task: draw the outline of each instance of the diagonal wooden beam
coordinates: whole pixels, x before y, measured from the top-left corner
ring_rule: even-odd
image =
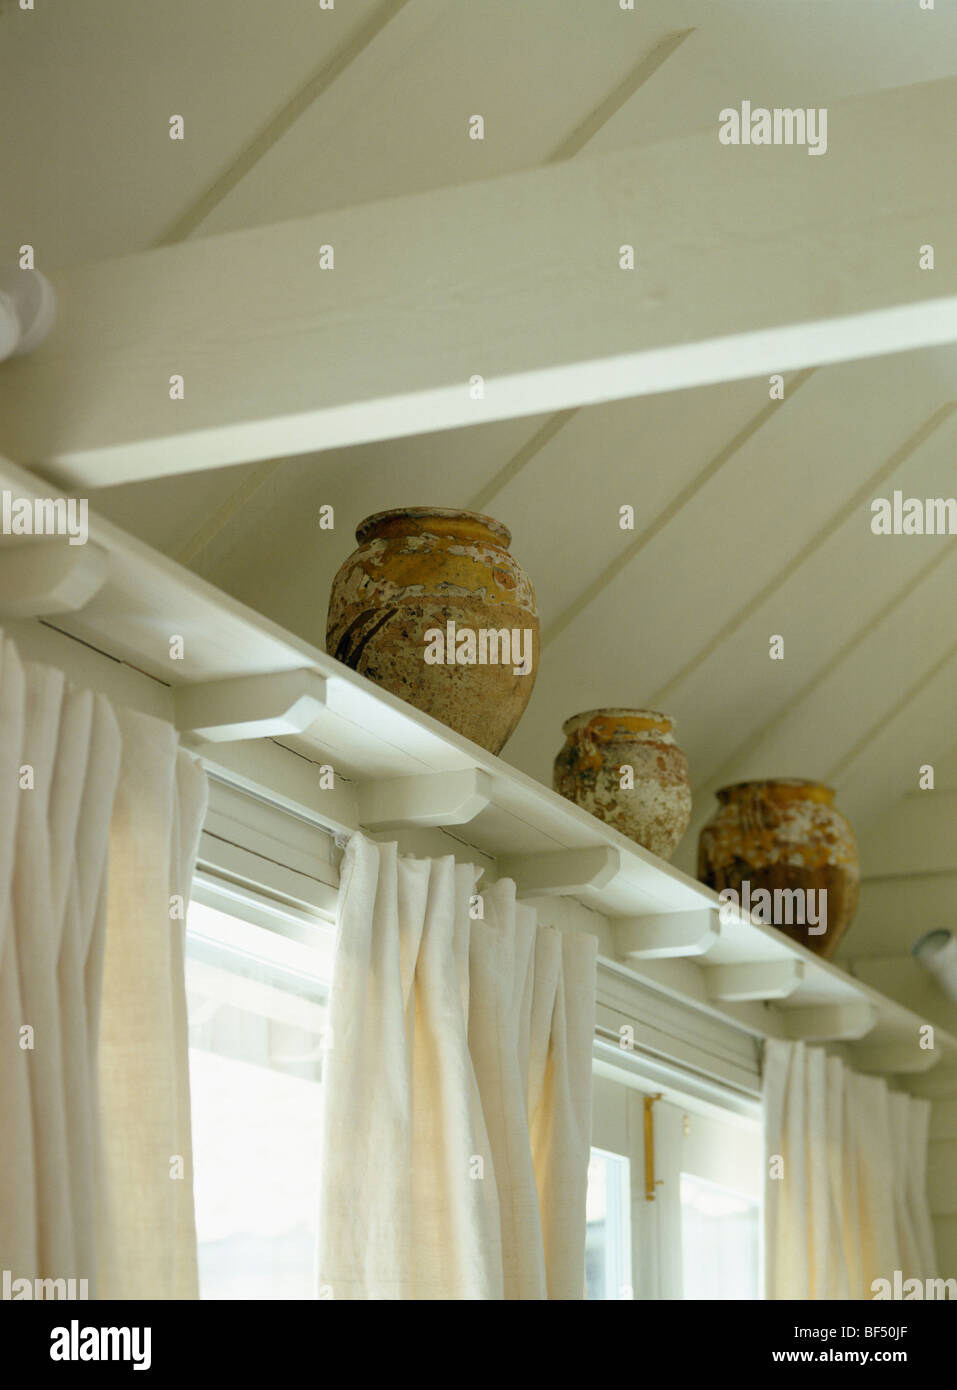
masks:
[[[626,76],[549,155],[545,163],[557,163],[580,153],[588,143],[638,92],[694,32],[691,28],[667,35],[640,59]],[[222,202],[254,163],[258,162],[306,108],[320,97],[345,68],[334,59],[322,77],[309,84],[309,101],[296,99],[232,167],[228,179],[218,182],[174,230],[183,235],[199,224],[215,204]],[[285,460],[268,460],[228,496],[176,554],[181,564],[192,564],[216,536],[231,524],[264,484]],[[484,512],[485,508],[576,415],[578,410],[559,410],[498,470],[467,504],[471,512]],[[428,18],[420,0],[415,13],[416,25]],[[382,31],[367,32],[363,50]],[[430,4],[444,4],[446,0],[430,0]],[[351,61],[360,55],[353,50]]]
[[[957,340],[957,262],[939,252],[936,271],[918,270],[918,247],[928,242],[944,249],[957,218],[957,177],[949,124],[957,80],[855,98],[831,108],[831,144],[825,157],[811,158],[803,148],[758,149],[721,146],[714,131],[644,148],[206,239],[101,264],[70,268],[54,278],[61,309],[59,328],[32,356],[0,367],[0,447],[76,484],[100,485],[520,416]],[[618,246],[628,241],[639,251],[635,271],[619,269]],[[319,246],[336,247],[335,270],[319,269]],[[169,397],[173,375],[184,376],[184,399]],[[484,378],[484,397],[469,389],[475,376]]]
[[[545,163],[556,163],[580,153],[587,144],[659,70],[694,31],[690,29],[669,34],[640,59],[625,77],[581,123],[565,137],[546,159]],[[556,413],[506,462],[466,505],[470,511],[484,511],[493,499],[564,427],[578,412],[573,409]],[[269,461],[227,498],[189,541],[177,558],[184,563],[190,563],[203,551],[217,534],[230,524],[283,461]],[[312,99],[322,94],[317,90]]]

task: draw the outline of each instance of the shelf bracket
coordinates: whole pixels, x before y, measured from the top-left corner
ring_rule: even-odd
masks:
[[[63,536],[42,541],[14,545],[0,550],[0,616],[17,619],[50,616],[75,612],[86,606],[102,587],[108,575],[109,564],[106,552],[91,542],[72,547]]]
[[[803,961],[784,959],[784,960],[705,966],[706,984],[710,998],[719,1002],[746,1002],[788,998],[798,987],[806,974]]]
[[[452,772],[437,772],[362,783],[357,789],[358,821],[367,830],[383,830],[410,827],[438,827],[468,824],[491,803],[492,778],[480,769],[468,768]]]
[[[615,847],[598,846],[593,847],[528,854],[501,856],[496,863],[499,876],[515,880],[518,897],[541,896],[568,896],[590,889],[598,890],[610,883],[620,869],[620,853]]]
[[[854,1001],[837,1004],[802,1007],[779,1012],[785,1037],[794,1040],[812,1042],[847,1040],[853,1041],[865,1036],[874,1028],[878,1020],[878,1009],[868,1001]]]
[[[855,1048],[852,1052],[852,1064],[856,1070],[867,1073],[894,1074],[915,1074],[927,1072],[939,1063],[942,1055],[940,1049],[922,1049],[915,1038],[913,1042],[898,1041],[893,1043]]]
[[[616,948],[620,957],[642,959],[659,959],[703,955],[718,941],[720,934],[720,914],[718,909],[706,908],[622,919],[614,923]]]
[[[317,720],[325,705],[325,679],[309,669],[249,676],[178,687],[173,691],[176,728],[212,742],[223,742],[274,737],[304,732]]]

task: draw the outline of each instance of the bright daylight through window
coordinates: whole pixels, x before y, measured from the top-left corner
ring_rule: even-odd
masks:
[[[315,1297],[314,1269],[319,1158],[320,1075],[328,954],[195,901],[188,917],[187,972],[196,1211],[201,1297],[209,1299],[309,1299]]]

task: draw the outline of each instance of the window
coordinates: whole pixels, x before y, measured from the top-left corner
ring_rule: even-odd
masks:
[[[745,1300],[760,1298],[761,1202],[763,1167],[763,1149],[760,1127],[719,1115],[687,1114],[681,1116],[681,1137],[677,1161],[679,1172],[671,1178],[677,1181],[682,1263],[682,1297],[686,1299]]]
[[[330,860],[315,861],[315,829],[231,792],[219,797],[203,844],[187,926],[187,973],[195,1194],[201,1297],[208,1299],[314,1299],[318,1199],[321,1051],[332,962],[337,874]],[[749,1088],[759,1072],[752,1040],[712,1020],[690,1019],[672,1003],[611,973],[602,979],[607,1044],[596,1043],[592,1148],[588,1177],[585,1284],[589,1301],[760,1298],[760,1200],[763,1168],[758,1112]],[[618,1024],[638,1016],[661,1055],[658,1063],[620,1049]],[[645,1095],[664,1091],[653,1106],[655,1200],[646,1199]],[[690,1065],[714,1062],[718,1082],[682,1082],[683,1053]],[[729,1083],[740,1093],[737,1103],[727,1100]]]
[[[683,1102],[679,1094],[670,1091],[652,1104],[654,1142],[653,1169],[646,1172],[645,1133],[645,1100],[651,1089],[634,1078],[615,1079],[605,1067],[594,1077],[593,1148],[589,1171],[586,1286],[589,1300],[628,1299],[755,1299],[760,1297],[760,1204],[763,1166],[761,1133],[757,1105],[745,1114],[724,1113],[716,1103]],[[645,1184],[650,1176],[655,1182],[654,1199],[649,1201]]]
[[[714,1184],[690,1174],[682,1173],[680,1179],[683,1284],[684,1299],[731,1300],[758,1299],[759,1235],[759,1203],[751,1197]]]
[[[315,1224],[318,1204],[320,1057],[330,959],[320,932],[292,914],[259,907],[256,924],[208,903],[194,900],[188,915],[186,969],[189,1028],[195,1195],[201,1297],[209,1299],[310,1299],[314,1297]],[[306,942],[283,934],[282,927],[299,929]]]
[[[588,1174],[586,1217],[586,1287],[588,1301],[633,1298],[631,1283],[630,1221],[630,1166],[627,1157],[592,1148]]]

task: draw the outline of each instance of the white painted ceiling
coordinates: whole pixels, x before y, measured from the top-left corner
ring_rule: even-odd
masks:
[[[957,788],[957,541],[946,538],[872,536],[869,501],[897,489],[920,497],[956,494],[957,347],[792,374],[782,402],[769,401],[767,377],[533,418],[103,490],[91,502],[117,521],[287,627],[322,645],[329,585],[362,516],[389,506],[435,504],[485,510],[510,525],[515,553],[535,582],[546,644],[531,706],[503,757],[546,782],[567,715],[597,705],[651,706],[673,713],[692,768],[696,818],[675,862],[692,867],[697,828],[712,810],[714,788],[733,779],[778,774],[826,779],[861,832],[867,866],[866,827],[915,786],[920,764],[935,763],[942,783]],[[633,13],[608,0],[337,0],[331,12],[314,0],[164,0],[38,0],[32,13],[0,0],[0,127],[3,131],[0,243],[10,251],[30,240],[45,267],[122,255],[188,236],[202,236],[711,129],[724,105],[810,106],[957,74],[957,5],[922,11],[915,0],[637,0]],[[471,113],[485,116],[485,142],[462,140]],[[335,505],[336,530],[318,529],[319,506]],[[635,532],[619,530],[618,508],[635,506]],[[170,115],[184,116],[186,140],[168,140]],[[770,635],[785,637],[785,661],[768,659]]]

